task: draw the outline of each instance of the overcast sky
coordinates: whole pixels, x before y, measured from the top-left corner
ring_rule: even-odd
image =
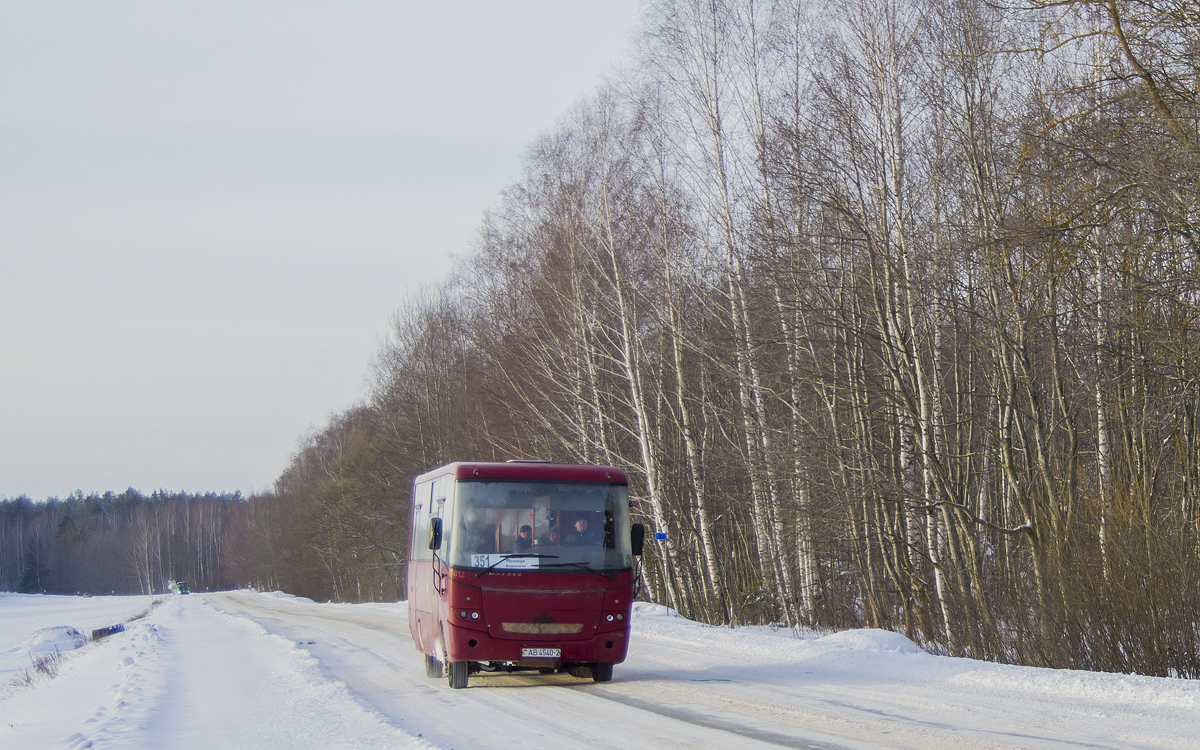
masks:
[[[639,0],[394,0],[390,2],[4,2],[0,4],[0,496],[45,496],[108,490],[255,491],[269,489],[302,437],[365,396],[370,364],[394,312],[412,290],[444,279],[453,255],[467,252],[483,212],[519,173],[522,150],[630,56]]]

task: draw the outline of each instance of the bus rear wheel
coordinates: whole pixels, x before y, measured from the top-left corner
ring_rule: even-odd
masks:
[[[596,682],[606,682],[611,680],[613,672],[613,663],[608,662],[602,663],[593,663],[592,668],[592,679]]]
[[[456,689],[461,689],[467,687],[469,671],[469,661],[450,661],[448,667],[448,681],[451,688]]]
[[[444,673],[443,664],[435,656],[425,655],[425,668],[427,676],[433,678],[438,678],[442,677]]]

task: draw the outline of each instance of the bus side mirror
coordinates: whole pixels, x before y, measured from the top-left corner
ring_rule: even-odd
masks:
[[[429,536],[429,541],[428,546],[430,550],[436,550],[440,549],[442,540],[442,519],[436,517],[430,519]]]
[[[632,525],[630,538],[631,542],[631,550],[634,556],[640,556],[643,554],[645,534],[645,525],[638,523]]]

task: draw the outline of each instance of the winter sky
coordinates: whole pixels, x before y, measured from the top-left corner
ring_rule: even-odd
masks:
[[[45,496],[108,490],[256,491],[268,489],[303,436],[365,396],[371,363],[395,309],[418,287],[443,280],[455,256],[467,252],[483,212],[519,173],[521,152],[631,54],[639,0],[404,0],[326,3],[285,0],[177,2],[54,2],[7,0],[0,5],[0,496]]]

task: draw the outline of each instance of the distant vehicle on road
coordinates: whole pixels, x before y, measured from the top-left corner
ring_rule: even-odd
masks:
[[[172,592],[180,594],[190,594],[190,583],[187,581],[171,581],[170,588]]]
[[[564,672],[602,682],[611,679],[614,664],[622,662],[627,655],[635,557],[642,553],[644,526],[630,523],[627,475],[616,467],[517,461],[502,463],[452,463],[417,477],[414,483],[407,587],[410,629],[416,648],[424,654],[428,676],[447,677],[451,688],[466,688],[470,674],[536,670],[543,673]]]

